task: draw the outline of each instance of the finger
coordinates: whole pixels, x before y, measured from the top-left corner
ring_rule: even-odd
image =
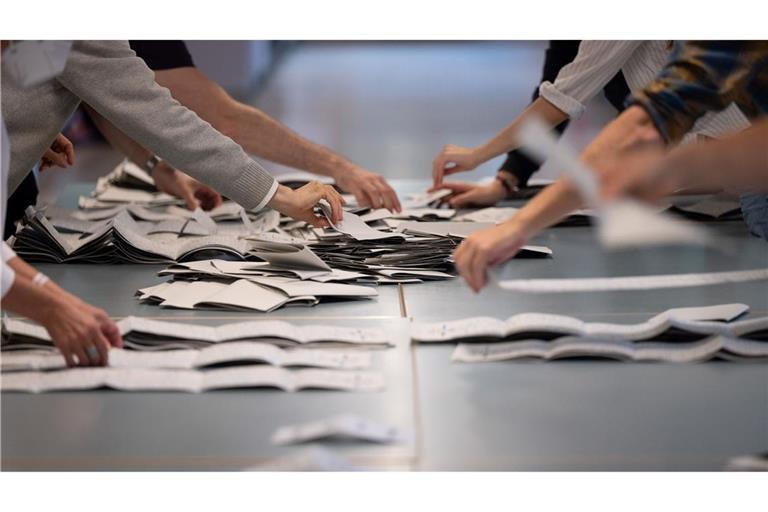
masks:
[[[486,260],[484,251],[478,248],[476,248],[468,262],[467,274],[469,277],[468,282],[472,290],[476,293],[478,293],[484,285],[486,268]]]
[[[77,365],[73,357],[72,352],[69,347],[65,346],[59,346],[59,350],[64,358],[66,363],[67,367],[73,367]]]
[[[384,201],[384,205],[389,211],[394,212],[399,212],[401,209],[400,203],[396,193],[388,183],[382,178],[379,183],[379,185]]]
[[[100,321],[102,334],[105,336],[110,345],[118,348],[122,347],[123,343],[122,337],[120,333],[119,327],[114,323],[110,317],[106,317],[106,313],[104,313],[105,317],[104,319]]]
[[[343,212],[341,206],[340,196],[332,187],[324,186],[322,193],[325,200],[329,203],[331,207],[332,218],[333,224],[341,221],[343,217]]]
[[[185,202],[187,209],[194,211],[199,205],[199,203],[195,196],[195,192],[193,188],[190,183],[185,182],[181,182],[179,192],[181,199]]]
[[[39,169],[41,172],[46,170],[47,169],[51,166],[50,161],[44,158],[41,161]]]
[[[77,366],[90,366],[90,360],[85,351],[85,346],[81,343],[76,343],[72,348],[78,361]],[[90,342],[90,338],[91,337],[87,338],[87,342]]]
[[[301,219],[304,220],[313,226],[319,228],[325,228],[332,227],[328,221],[325,217],[316,215],[311,215],[308,219]]]
[[[94,345],[98,352],[98,360],[91,360],[92,364],[99,366],[108,366],[108,357],[109,348],[110,344],[106,337],[102,333],[98,333]]]
[[[472,203],[473,194],[471,190],[470,192],[464,192],[450,198],[448,202],[450,206],[455,208],[459,207],[463,207]]]
[[[442,152],[434,159],[432,168],[433,186],[437,187],[442,184],[444,169],[445,171],[445,156],[443,152]]]
[[[51,151],[46,152],[46,157],[52,161],[54,165],[64,168],[68,167],[68,162],[65,154],[57,152]]]
[[[73,144],[69,140],[65,138],[66,142],[64,145],[64,151],[68,161],[69,165],[74,165],[75,161],[75,153]]]
[[[374,208],[375,202],[374,198],[365,187],[358,189],[354,194],[359,207],[367,207]]]

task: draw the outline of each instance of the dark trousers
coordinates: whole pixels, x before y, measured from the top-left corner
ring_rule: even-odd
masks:
[[[580,41],[550,41],[549,46],[546,52],[541,82],[554,82],[561,69],[574,60],[578,52]],[[517,179],[520,187],[525,186],[531,176],[539,169],[540,165],[523,154],[518,149],[508,153],[507,158],[500,169],[512,173]],[[604,87],[603,92],[607,100],[620,112],[624,110],[624,102],[630,91],[620,70]],[[556,132],[560,137],[568,125],[567,120],[555,127]],[[533,100],[539,97],[538,86],[533,92]]]

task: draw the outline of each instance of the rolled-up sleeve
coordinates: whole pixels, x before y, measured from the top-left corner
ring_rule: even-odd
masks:
[[[576,119],[582,115],[588,102],[612,79],[643,41],[582,41],[577,55],[573,61],[562,68],[554,82],[544,82],[540,85],[539,94],[571,118]]]
[[[276,189],[275,179],[257,162],[250,158],[234,141],[218,132],[209,124],[172,98],[169,91],[155,83],[153,74],[142,60],[136,56],[125,41],[79,41],[74,43],[66,68],[58,78],[59,82],[133,139],[185,172],[222,193],[247,209],[262,207],[269,202]]]
[[[13,285],[15,278],[15,271],[7,264],[10,260],[16,257],[15,253],[4,241],[0,250],[1,257],[0,260],[0,297],[5,297],[5,296]]]

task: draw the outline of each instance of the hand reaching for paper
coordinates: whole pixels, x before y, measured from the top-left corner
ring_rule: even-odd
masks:
[[[506,223],[473,233],[464,240],[454,252],[454,262],[456,269],[475,293],[479,292],[487,283],[487,269],[503,262],[514,256],[525,243],[526,237],[513,221],[508,221]]]
[[[400,212],[402,208],[396,193],[382,176],[372,172],[360,168],[356,168],[338,174],[335,178],[336,182],[341,189],[354,195],[359,206],[363,207],[378,208],[385,208],[393,212]]]
[[[185,203],[188,209],[195,210],[198,206],[206,210],[210,210],[218,206],[222,203],[222,198],[220,194],[214,190],[180,171],[172,167],[162,160],[152,171],[152,176],[158,189],[162,192],[181,198]]]
[[[66,168],[74,164],[74,147],[70,140],[60,133],[55,139],[41,159],[40,164],[40,172],[54,166]]]
[[[315,213],[315,206],[323,199],[327,201],[331,209],[333,223],[342,221],[343,215],[342,207],[345,203],[342,197],[332,186],[326,185],[313,181],[295,191],[280,184],[268,206],[297,220],[302,220],[316,227],[329,227],[328,221],[322,216]]]
[[[53,306],[41,320],[42,325],[46,328],[56,346],[63,355],[68,366],[107,366],[109,346],[122,347],[122,339],[118,327],[103,310],[94,307],[63,291],[53,302]]]
[[[472,171],[480,162],[477,157],[474,149],[451,145],[445,145],[433,161],[432,171],[433,179],[433,187],[439,188],[443,183],[444,176],[460,172]]]
[[[451,208],[476,207],[492,206],[506,197],[506,191],[501,183],[497,179],[491,182],[483,185],[465,182],[444,182],[439,186],[430,188],[427,192],[432,192],[442,189],[447,189],[451,191],[451,195],[441,200],[441,202],[449,204]]]

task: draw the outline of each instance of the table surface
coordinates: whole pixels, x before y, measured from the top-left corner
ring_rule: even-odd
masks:
[[[244,319],[286,319],[298,322],[381,326],[397,334],[402,345],[376,355],[376,366],[386,371],[388,387],[382,393],[284,392],[264,390],[225,391],[193,395],[177,393],[127,393],[103,391],[33,395],[2,393],[2,449],[3,469],[240,469],[297,450],[271,447],[267,437],[276,426],[351,411],[394,424],[414,433],[411,441],[393,446],[338,444],[326,445],[353,463],[377,469],[466,470],[718,470],[733,456],[768,449],[768,364],[714,362],[688,365],[574,361],[465,364],[450,362],[451,345],[406,346],[407,321],[437,321],[483,315],[502,319],[524,311],[566,314],[593,321],[639,322],[667,308],[741,302],[750,306],[752,316],[768,314],[768,284],[761,282],[651,291],[566,294],[517,294],[492,286],[475,296],[458,280],[398,286],[380,286],[376,300],[281,309],[269,314],[167,310],[139,304],[132,295],[137,288],[159,282],[156,266],[39,265],[41,269],[70,291],[120,317],[129,314],[215,324]],[[513,260],[494,273],[498,277],[587,277],[737,270],[768,266],[768,243],[750,236],[739,221],[709,224],[719,237],[719,249],[667,248],[615,253],[600,251],[590,227],[552,228],[530,243],[548,245],[555,252],[551,260]],[[425,181],[400,181],[395,184],[400,193],[424,191]],[[70,207],[84,187],[66,188],[58,203]]]

